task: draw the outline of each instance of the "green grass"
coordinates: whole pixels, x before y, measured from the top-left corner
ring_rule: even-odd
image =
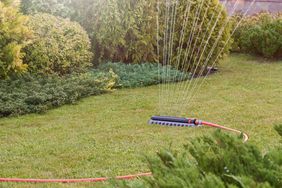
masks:
[[[152,155],[161,148],[170,146],[179,150],[187,141],[203,134],[210,134],[213,130],[209,128],[172,128],[156,126],[148,126],[147,121],[150,116],[157,113],[157,103],[159,95],[159,86],[153,86],[144,88],[119,90],[109,94],[91,97],[83,100],[76,105],[69,105],[49,111],[41,115],[35,114],[12,118],[0,119],[0,177],[43,178],[79,178],[122,175],[149,171],[143,158],[144,155]],[[232,55],[220,66],[220,72],[209,77],[194,99],[185,110],[185,114],[231,127],[243,130],[249,134],[251,143],[256,144],[264,152],[278,145],[279,141],[277,133],[273,129],[273,125],[282,123],[282,62],[274,62],[270,63],[244,55]],[[32,184],[17,184],[3,183],[0,187],[22,187],[39,186]],[[54,187],[53,183],[40,186]],[[57,184],[55,186],[69,187],[65,184]],[[80,184],[81,186],[94,184]]]

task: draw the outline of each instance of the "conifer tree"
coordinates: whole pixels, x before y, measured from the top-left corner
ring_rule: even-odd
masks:
[[[30,33],[28,29],[25,25],[27,18],[18,12],[18,8],[16,5],[15,1],[9,0],[0,1],[0,79],[6,78],[11,75],[16,73],[20,73],[26,70],[27,66],[22,61],[23,56],[22,49],[25,44],[28,40]]]

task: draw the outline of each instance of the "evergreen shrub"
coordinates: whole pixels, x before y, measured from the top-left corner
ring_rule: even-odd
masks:
[[[23,63],[22,59],[24,55],[22,49],[28,41],[29,37],[30,37],[30,33],[28,29],[25,25],[27,21],[27,17],[24,16],[18,12],[17,7],[11,5],[6,1],[0,1],[0,80],[8,77],[11,75],[24,72],[27,68],[27,65]]]
[[[0,117],[20,115],[31,113],[36,113],[45,112],[46,110],[66,104],[72,104],[82,98],[93,95],[98,95],[110,91],[114,87],[116,80],[116,75],[112,72],[102,72],[92,71],[87,73],[76,75],[76,74],[63,77],[54,76],[46,77],[27,74],[24,75],[19,78],[12,78],[0,81]]]
[[[243,18],[243,21],[241,25],[235,33],[234,38],[233,51],[241,52],[245,53],[249,53],[267,58],[282,58],[282,19],[281,15],[277,14],[278,15],[273,15],[269,13],[262,12],[256,15]],[[238,15],[233,19],[237,22],[238,18],[243,17]]]
[[[89,38],[86,32],[78,23],[69,21],[68,19],[59,18],[49,14],[41,13],[40,14],[31,15],[28,25],[31,30],[33,30],[34,36],[32,42],[24,48],[25,55],[24,62],[28,65],[31,72],[47,74],[55,74],[62,75],[69,74],[75,72],[82,72],[91,65],[92,54],[90,50],[91,46]]]
[[[169,53],[163,48],[168,44],[163,41],[169,35],[164,36],[167,24],[166,13],[170,15],[170,24],[169,29],[172,33],[173,28],[171,23],[173,18],[172,10],[176,7],[177,14],[172,43],[172,56],[170,64],[174,64],[179,69],[190,71],[196,69],[195,64],[199,62],[198,71],[204,66],[216,65],[228,52],[229,48],[230,24],[228,23],[226,11],[218,0],[209,1],[201,0],[160,1],[154,0],[151,1],[143,0],[138,1],[134,0],[68,0],[61,1],[53,0],[48,0],[43,3],[49,5],[43,6],[41,0],[22,0],[22,7],[33,7],[31,12],[47,12],[51,14],[58,15],[56,12],[51,12],[49,7],[56,6],[55,10],[65,5],[70,13],[67,17],[80,23],[88,32],[92,42],[92,51],[95,55],[94,60],[95,63],[103,63],[108,61],[115,62],[135,63],[148,62],[159,62],[163,64],[168,64],[163,57]],[[187,17],[187,24],[184,28],[184,38],[185,44],[180,47],[181,34],[183,23]],[[190,53],[186,58],[185,56],[186,49]],[[160,50],[159,58],[158,56],[158,41]],[[159,22],[159,33],[157,25],[157,17]],[[159,34],[159,41],[156,39]],[[189,12],[185,10],[189,7]],[[180,59],[182,63],[177,63]],[[190,50],[188,46],[192,46]]]
[[[229,51],[231,42],[230,37],[231,25],[225,7],[217,0],[210,1],[202,0],[181,0],[172,2],[167,4],[164,0],[160,7],[161,11],[160,24],[161,29],[160,38],[161,38],[160,45],[166,48],[160,50],[165,52],[162,56],[162,61],[172,61],[172,64],[183,71],[203,74],[207,67],[212,66],[216,66],[219,62]],[[171,40],[171,38],[174,39],[172,45],[173,52],[171,60],[166,54],[170,54],[167,42]],[[174,30],[174,35],[170,36],[170,30]],[[166,19],[166,14],[171,15],[169,19]],[[173,16],[175,11],[176,15],[176,21]],[[173,26],[175,21],[175,29]]]
[[[51,14],[55,16],[59,16],[65,18],[70,18],[72,14],[73,14],[75,10],[70,6],[72,1],[73,0],[21,0],[21,7],[20,5],[21,10],[24,14],[28,14],[30,15],[40,13],[46,13]]]
[[[191,77],[189,74],[181,72],[173,68],[168,66],[166,67],[159,65],[155,63],[130,64],[119,63],[108,63],[99,65],[98,69],[102,71],[106,71],[113,70],[114,73],[118,75],[116,87],[127,88],[140,87],[154,85],[161,83],[177,82],[186,80]]]
[[[121,187],[195,187],[220,187],[224,188],[229,187],[239,188],[246,187],[257,187],[266,188],[275,187],[280,188],[282,185],[282,178],[281,174],[282,170],[282,151],[281,144],[275,149],[263,154],[256,146],[249,143],[243,143],[241,138],[235,138],[232,136],[217,131],[211,136],[204,136],[193,140],[185,146],[181,152],[177,152],[170,149],[166,150],[161,150],[156,157],[148,157],[149,167],[154,177],[145,178],[141,181],[137,181],[132,183],[122,182],[117,182],[117,185]],[[276,127],[276,130],[282,130],[282,125]]]

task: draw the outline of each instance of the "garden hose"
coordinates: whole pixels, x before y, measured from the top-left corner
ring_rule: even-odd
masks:
[[[149,120],[149,124],[157,124],[167,126],[187,127],[191,127],[206,126],[220,129],[233,132],[237,134],[242,134],[243,136],[243,142],[246,142],[249,138],[247,134],[235,129],[230,128],[209,122],[199,120],[191,118],[181,118],[165,116],[154,116]],[[73,183],[100,182],[104,182],[110,180],[111,178],[106,177],[103,177],[99,178],[92,178],[70,179],[43,179],[15,178],[0,178],[0,182],[26,183]],[[113,179],[120,180],[130,180],[142,177],[151,176],[153,176],[152,175],[151,171],[147,173],[142,173],[133,175],[119,176],[118,176]]]

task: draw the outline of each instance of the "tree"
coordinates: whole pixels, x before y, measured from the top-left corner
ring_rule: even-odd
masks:
[[[25,53],[22,53],[22,49],[29,40],[31,34],[29,30],[25,25],[27,21],[27,17],[19,13],[17,7],[13,6],[13,1],[1,1],[0,4],[0,79],[6,78],[10,75],[23,72],[27,70],[27,65],[23,63],[22,59]]]

